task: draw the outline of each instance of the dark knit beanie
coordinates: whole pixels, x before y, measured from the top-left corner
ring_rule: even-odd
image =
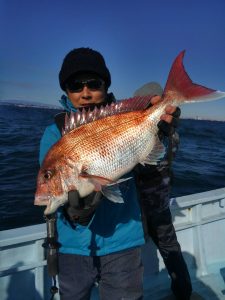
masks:
[[[77,48],[69,52],[65,57],[63,61],[61,69],[59,73],[59,82],[61,87],[65,92],[65,84],[69,77],[77,73],[86,72],[92,72],[96,74],[104,80],[107,90],[111,83],[111,76],[109,71],[105,63],[103,56],[98,52],[90,48]]]

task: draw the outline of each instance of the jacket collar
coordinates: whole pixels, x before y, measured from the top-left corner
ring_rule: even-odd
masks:
[[[76,112],[77,110],[73,105],[69,98],[65,95],[62,95],[61,99],[59,101],[62,106],[63,107],[65,111],[69,112],[71,111]]]

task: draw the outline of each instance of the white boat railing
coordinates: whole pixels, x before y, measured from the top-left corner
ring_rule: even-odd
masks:
[[[225,188],[215,190],[171,199],[171,209],[178,238],[186,261],[191,271],[195,272],[196,276],[201,276],[216,272],[225,267]],[[0,234],[0,300],[25,299],[33,300],[50,299],[49,289],[51,285],[50,279],[47,274],[45,257],[42,245],[46,236],[46,224],[40,224],[16,229],[1,231]],[[151,241],[143,247],[143,260],[145,268],[145,277],[146,289],[150,289],[156,282],[159,278],[157,274],[162,273],[165,268],[161,258]],[[54,299],[59,299],[57,295]]]

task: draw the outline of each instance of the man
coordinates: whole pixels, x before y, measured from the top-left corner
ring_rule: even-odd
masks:
[[[172,222],[172,218],[169,206],[171,173],[169,158],[175,153],[167,153],[165,159],[158,166],[152,166],[148,165],[144,167],[140,165],[136,166],[137,187],[140,192],[140,197],[143,214],[148,234],[152,239],[156,245],[162,257],[171,279],[171,288],[176,298],[180,300],[187,300],[191,298],[192,288],[190,276],[179,245],[174,227]],[[135,92],[133,96],[142,96],[152,94],[161,96],[163,91],[159,84],[152,82],[144,85]],[[176,122],[176,118],[181,114],[178,108],[173,115],[175,117],[172,121]],[[170,138],[176,142],[177,135],[172,130]],[[172,151],[176,148],[174,144],[168,152]],[[166,135],[170,135],[169,131]]]
[[[93,285],[98,281],[100,298],[104,300],[135,299],[142,299],[143,295],[142,279],[143,273],[143,267],[141,262],[140,247],[145,242],[140,208],[138,200],[134,172],[131,173],[132,178],[125,183],[122,190],[123,204],[112,203],[103,197],[100,192],[94,192],[86,197],[80,198],[76,190],[68,193],[69,204],[58,210],[57,215],[57,225],[58,241],[61,245],[59,249],[59,287],[62,300],[81,299],[89,299]],[[98,52],[89,48],[77,48],[68,53],[64,59],[59,75],[60,87],[67,93],[62,98],[61,103],[66,111],[76,110],[82,108],[90,108],[115,101],[113,95],[106,93],[111,83],[111,77],[102,55]],[[55,123],[47,127],[42,138],[40,148],[40,164],[50,147],[60,139],[64,118],[64,114],[56,117]],[[175,107],[167,107],[167,113],[162,118],[171,123],[172,119],[171,114],[175,111]],[[155,97],[151,103],[159,101],[160,97]]]

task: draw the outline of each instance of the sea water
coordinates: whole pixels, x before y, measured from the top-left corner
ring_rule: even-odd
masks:
[[[44,131],[45,127],[53,122],[55,114],[59,112],[55,109],[39,107],[30,107],[25,105],[13,104],[0,105],[0,212],[0,230],[4,230],[13,228],[42,223],[44,222],[43,215],[44,207],[33,206],[37,173],[39,168],[38,160],[40,139]],[[178,130],[180,137],[180,145],[173,164],[173,183],[171,197],[176,197],[223,187],[225,186],[225,122],[181,119]]]

